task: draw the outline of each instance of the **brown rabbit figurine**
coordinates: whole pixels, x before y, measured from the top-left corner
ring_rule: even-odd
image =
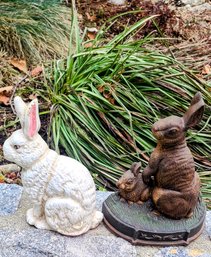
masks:
[[[130,169],[126,171],[118,181],[117,184],[118,189],[119,187],[119,193],[122,201],[122,199],[124,199],[130,204],[134,203],[141,204],[149,199],[150,193],[149,187],[143,182],[142,176],[143,175],[139,172],[141,168],[141,164],[140,162],[136,163],[137,162],[133,163]]]
[[[152,176],[154,176],[154,182],[155,186],[152,193],[152,199],[158,211],[163,214],[174,219],[179,219],[191,216],[198,200],[200,187],[200,179],[195,169],[193,157],[186,143],[185,135],[187,130],[199,123],[202,118],[204,107],[204,102],[200,93],[198,92],[194,97],[189,108],[183,117],[172,116],[156,121],[152,128],[152,132],[157,140],[157,146],[152,153],[147,167],[143,170],[143,179],[146,184],[148,184]]]

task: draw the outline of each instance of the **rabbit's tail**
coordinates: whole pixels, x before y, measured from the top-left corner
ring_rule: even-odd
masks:
[[[94,213],[92,222],[91,229],[93,229],[97,227],[99,225],[103,218],[103,216],[102,212],[98,211],[94,211],[96,212]]]

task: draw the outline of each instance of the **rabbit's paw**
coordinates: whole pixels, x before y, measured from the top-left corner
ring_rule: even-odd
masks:
[[[142,174],[143,181],[147,186],[149,184],[150,180],[151,177],[150,177],[146,172]]]
[[[31,225],[35,225],[36,221],[36,217],[35,219],[33,212],[33,208],[32,208],[28,210],[27,209],[26,217],[27,223]]]
[[[127,201],[122,197],[120,197],[120,201],[124,203]]]
[[[151,213],[156,216],[161,216],[160,212],[157,210],[153,210]]]
[[[91,227],[92,229],[97,227],[99,225],[103,218],[103,216],[102,212],[98,211],[95,211],[95,212],[92,223]]]
[[[41,218],[36,220],[38,221],[35,222],[35,227],[37,227],[39,229],[51,230],[50,226],[49,226],[44,217]]]
[[[129,205],[133,205],[134,203],[135,202],[129,200],[127,201]]]
[[[27,223],[36,227],[39,229],[43,229],[50,230],[50,228],[46,221],[45,217],[41,216],[43,217],[39,217],[39,218],[34,216],[33,212],[33,208],[32,208],[28,210],[26,214],[26,217]]]
[[[187,214],[187,218],[191,218],[193,215],[193,211],[192,211]]]

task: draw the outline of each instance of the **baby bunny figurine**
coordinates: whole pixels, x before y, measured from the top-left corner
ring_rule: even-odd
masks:
[[[38,133],[40,127],[40,123],[37,98],[28,104],[25,104],[21,98],[17,96],[14,100],[15,108],[21,124],[22,129],[15,131],[5,142],[3,146],[4,158],[22,167],[22,181],[24,188],[33,202],[33,208],[29,209],[26,214],[26,219],[29,224],[41,229],[53,230],[65,235],[76,236],[96,227],[103,220],[103,214],[95,209],[96,201],[96,194],[94,182],[88,170],[80,163],[74,159],[64,156],[59,155],[54,151],[49,149],[48,146]]]
[[[122,199],[124,199],[130,204],[134,203],[141,204],[149,199],[150,193],[149,187],[143,182],[142,175],[140,172],[141,167],[141,163],[135,163],[137,162],[133,163],[130,169],[126,171],[118,181],[117,184],[118,189],[119,187],[119,193],[122,201]]]
[[[200,180],[198,175],[195,170],[194,161],[191,153],[186,143],[185,134],[188,129],[198,124],[202,118],[204,107],[204,102],[200,93],[198,92],[194,97],[189,108],[183,117],[172,116],[156,121],[152,127],[152,132],[157,140],[157,146],[152,153],[147,167],[143,170],[143,180],[148,184],[153,175],[155,186],[152,193],[152,199],[158,211],[171,218],[178,219],[191,216],[199,198]]]

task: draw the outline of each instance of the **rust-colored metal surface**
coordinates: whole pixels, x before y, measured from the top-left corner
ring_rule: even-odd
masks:
[[[149,200],[141,205],[135,204],[130,205],[126,202],[121,202],[118,193],[114,193],[108,197],[106,201],[103,204],[104,221],[109,230],[116,235],[121,237],[127,240],[134,245],[150,245],[154,246],[183,245],[187,245],[201,234],[204,226],[204,222],[206,213],[206,209],[204,203],[200,200],[198,201],[191,218],[185,218],[177,220],[171,219],[161,215],[157,216],[153,211],[153,204],[151,200]]]
[[[141,204],[149,199],[150,195],[150,187],[148,186],[143,182],[142,175],[140,172],[141,167],[141,163],[137,163],[133,163],[130,168],[130,169],[126,171],[118,181],[117,184],[118,190],[119,188],[119,193],[121,197],[120,199],[121,201],[125,200],[130,204],[134,203]]]
[[[143,170],[143,180],[147,185],[153,179],[154,185],[152,192],[152,199],[157,210],[164,215],[174,219],[178,219],[191,217],[198,201],[200,189],[200,182],[199,177],[195,169],[194,161],[191,153],[186,143],[185,134],[188,129],[198,124],[202,117],[204,109],[204,102],[200,93],[198,92],[194,97],[189,108],[183,117],[172,116],[156,121],[152,127],[152,132],[157,140],[157,146],[152,153],[147,167]]]
[[[199,91],[193,98],[189,108],[182,117],[172,116],[158,120],[152,127],[152,132],[157,140],[157,146],[152,153],[147,166],[142,173],[140,173],[141,163],[133,163],[130,169],[124,173],[117,183],[119,192],[110,196],[103,204],[104,219],[105,223],[111,231],[129,241],[133,244],[156,245],[186,245],[200,235],[202,231],[205,217],[206,209],[200,197],[200,180],[195,168],[194,161],[191,152],[187,146],[185,136],[188,129],[198,124],[202,117],[204,109],[204,102]]]

